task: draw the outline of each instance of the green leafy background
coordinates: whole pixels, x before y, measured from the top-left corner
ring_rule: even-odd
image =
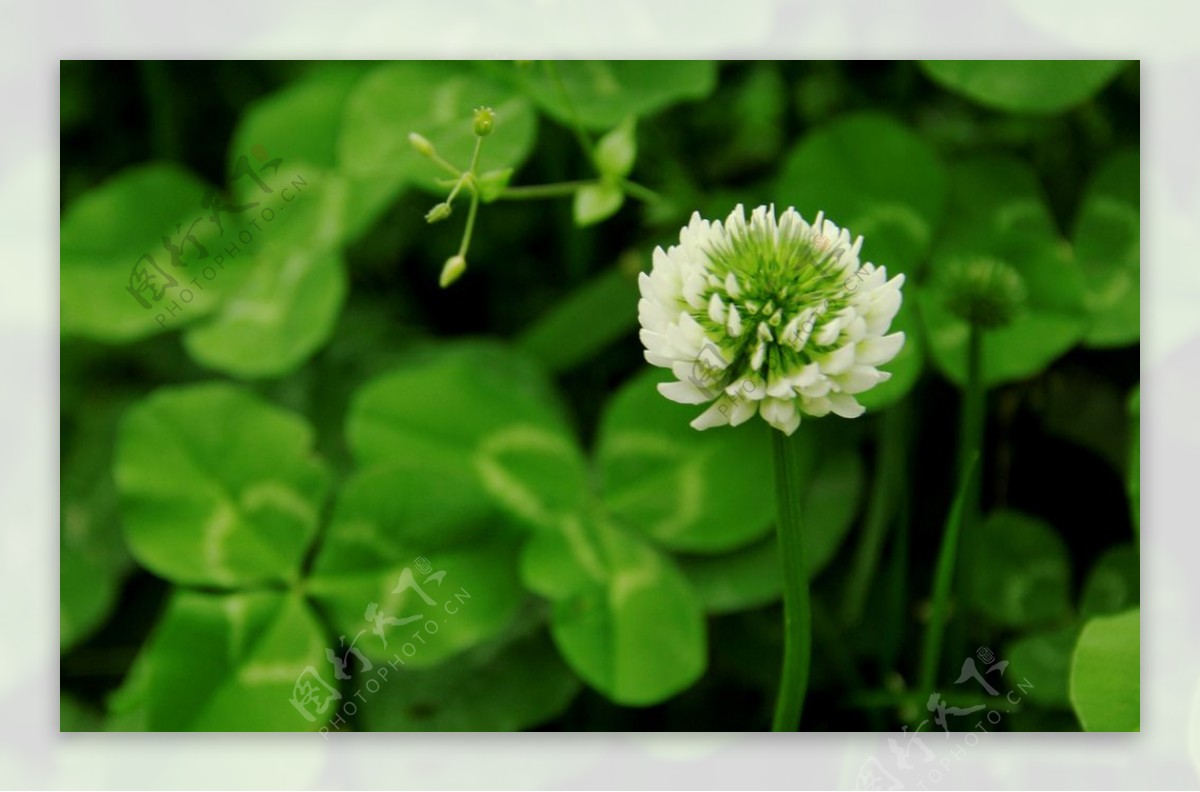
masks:
[[[662,399],[637,339],[637,276],[694,212],[721,218],[739,203],[821,212],[865,238],[864,257],[907,279],[896,327],[908,337],[888,382],[864,395],[865,418],[805,421],[805,541],[814,594],[814,665],[804,730],[894,730],[919,723],[929,694],[913,686],[941,526],[950,500],[968,329],[949,307],[939,274],[965,256],[1001,257],[1022,275],[1029,297],[1013,324],[983,338],[988,404],[982,495],[986,516],[964,544],[939,688],[951,703],[987,700],[984,688],[953,682],[964,658],[990,655],[1009,664],[988,681],[1030,686],[1001,729],[1139,729],[1139,75],[1131,62],[415,62],[64,63],[61,185],[62,483],[61,566],[62,730],[262,731],[755,730],[768,728],[782,642],[769,429],[761,422],[699,434],[687,426],[698,410]],[[464,211],[429,226],[423,216],[446,191],[444,173],[409,147],[409,132],[424,134],[445,158],[465,166],[475,144],[470,115],[481,104],[496,109],[496,126],[480,151],[489,184],[463,278],[442,291],[437,274],[458,243]],[[502,201],[502,188],[584,180],[589,186],[551,201]],[[141,305],[126,287],[148,253],[161,272]]]

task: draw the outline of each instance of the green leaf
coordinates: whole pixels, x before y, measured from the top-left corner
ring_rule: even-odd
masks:
[[[932,260],[932,272],[916,296],[933,362],[950,380],[960,385],[965,384],[969,326],[949,310],[950,297],[941,276],[947,267],[960,259],[981,256],[999,259],[1015,269],[1022,278],[1027,293],[1024,308],[1008,326],[983,333],[983,380],[987,386],[1025,379],[1039,373],[1081,341],[1089,320],[1084,305],[1083,276],[1055,228],[1033,171],[1021,161],[1007,157],[990,157],[960,163],[951,170],[950,208]]]
[[[514,515],[534,525],[551,525],[559,514],[577,511],[588,496],[588,474],[585,460],[543,373],[524,356],[498,345],[480,343],[437,347],[368,384],[357,394],[348,419],[349,443],[360,463],[369,465],[384,461],[421,459],[442,462],[475,472],[497,503]]]
[[[921,287],[911,282],[906,282],[902,290],[903,300],[888,333],[901,332],[905,333],[905,343],[894,359],[879,368],[891,374],[891,378],[854,397],[870,412],[883,409],[899,402],[909,394],[919,379],[924,367],[926,353],[923,331],[917,316],[917,293]]]
[[[513,732],[536,726],[559,715],[580,690],[580,683],[559,657],[554,645],[544,631],[484,645],[456,657],[435,669],[412,671],[402,669],[381,686],[377,695],[368,699],[361,712],[361,722],[366,730],[443,732],[450,731],[482,731]]]
[[[1022,703],[1053,709],[1070,709],[1069,682],[1072,655],[1080,629],[1076,624],[1054,630],[1026,635],[1008,645],[1004,658],[1010,662],[1009,672],[1016,679],[1027,679],[1031,684],[1025,692],[1028,700]]]
[[[601,138],[596,145],[594,158],[596,166],[602,175],[614,178],[622,178],[629,175],[635,162],[637,154],[636,119],[632,115]]]
[[[160,731],[315,731],[341,703],[333,700],[325,713],[306,720],[291,702],[299,680],[311,678],[325,699],[333,695],[335,680],[323,657],[325,639],[310,608],[296,595],[270,592],[218,595],[178,589],[121,689],[113,696],[110,729]]]
[[[121,585],[132,564],[121,534],[117,492],[112,479],[111,468],[118,416],[131,400],[123,396],[114,397],[104,390],[82,393],[80,403],[74,410],[74,430],[66,426],[63,431],[60,531],[60,611],[59,634],[61,648],[65,651],[88,637],[108,618],[116,604]]]
[[[1116,615],[1091,618],[1085,625],[1074,650],[1070,680],[1070,698],[1078,718],[1086,731],[1115,732],[1140,731],[1140,611],[1135,609]]]
[[[601,518],[570,518],[563,519],[557,531],[541,531],[528,541],[522,555],[521,574],[527,588],[553,601],[552,634],[561,654],[577,674],[616,703],[628,706],[645,706],[663,701],[687,688],[702,675],[706,661],[705,626],[700,600],[672,561],[641,540]]]
[[[63,214],[60,235],[60,332],[65,336],[76,335],[109,342],[125,342],[162,332],[179,323],[194,320],[215,308],[222,285],[202,290],[188,286],[198,269],[220,255],[222,239],[202,204],[212,188],[187,171],[170,164],[150,164],[127,169],[74,201]],[[179,248],[181,266],[175,267],[167,243]],[[189,228],[199,247],[185,241]]]
[[[494,342],[466,342],[432,346],[414,353],[406,363],[366,384],[356,395],[347,420],[348,441],[358,463],[365,465],[388,460],[444,456],[470,466],[476,450],[490,434],[518,426],[532,426],[569,438],[561,406],[550,382],[540,368],[521,353]]]
[[[431,141],[439,154],[461,170],[468,168],[476,142],[472,121],[474,108],[490,105],[496,116],[494,132],[482,143],[480,170],[520,166],[532,148],[536,130],[536,117],[528,101],[511,88],[470,63],[407,61],[377,66],[358,83],[347,100],[337,158],[350,177],[408,183],[442,195],[445,191],[437,182],[448,174],[412,149],[407,138],[414,131]]]
[[[1084,342],[1091,346],[1108,347],[1136,343],[1140,335],[1140,166],[1138,150],[1125,150],[1116,154],[1103,164],[1091,182],[1075,226],[1074,241],[1078,260],[1085,279],[1085,300],[1092,319]]]
[[[624,202],[625,196],[623,191],[617,183],[609,181],[603,181],[597,184],[582,187],[575,192],[573,207],[573,216],[576,225],[582,227],[595,224],[609,218],[619,210]]]
[[[245,281],[210,320],[190,328],[183,339],[191,358],[204,365],[243,378],[278,376],[294,370],[327,341],[337,323],[347,290],[347,279],[340,253],[312,248],[268,244],[249,263]]]
[[[313,432],[301,418],[264,402],[247,391],[231,385],[217,383],[161,389],[129,411],[121,427],[115,467],[126,541],[136,560],[155,573],[180,583],[223,586],[295,580],[303,557],[317,529],[320,510],[328,485],[328,471],[312,452]]]
[[[1018,60],[968,60],[964,61],[921,61],[921,67],[932,80],[987,107],[1015,112],[1036,113],[1057,113],[1082,103],[1100,91],[1128,63],[1123,61],[1051,60],[1022,61]]]
[[[228,154],[230,173],[237,173],[238,160],[245,157],[252,166],[259,168],[277,158],[282,161],[279,168],[286,172],[297,163],[307,163],[326,178],[344,186],[344,200],[336,209],[343,236],[352,240],[361,235],[397,197],[404,184],[400,179],[383,177],[379,172],[361,177],[338,173],[337,147],[345,105],[353,89],[372,64],[364,62],[335,62],[322,65],[305,77],[253,103],[243,115],[234,131]],[[250,178],[240,177],[234,181],[239,189],[256,187]]]
[[[707,613],[729,613],[759,607],[778,600],[782,593],[782,577],[776,536],[771,535],[753,544],[726,554],[709,556],[691,555],[677,558],[680,567],[699,596]]]
[[[518,65],[515,80],[540,107],[561,123],[572,125],[574,114],[585,127],[596,129],[612,128],[628,117],[645,116],[682,101],[703,98],[715,88],[717,75],[716,64],[710,61],[557,61],[552,64],[530,63]],[[561,87],[555,76],[555,69],[561,80]]]
[[[844,446],[825,449],[823,437],[815,440],[808,452],[821,461],[812,467],[812,475],[805,488],[802,538],[809,575],[814,578],[829,564],[846,538],[861,505],[865,476],[860,456],[852,448]],[[721,613],[748,609],[777,600],[783,590],[776,536],[772,532],[748,545],[720,555],[685,555],[676,559],[696,590],[708,611]],[[772,493],[767,496],[772,509],[774,502]]]
[[[1122,544],[1109,549],[1096,562],[1085,581],[1080,599],[1080,612],[1082,616],[1089,617],[1113,614],[1138,606],[1139,600],[1139,562],[1137,550],[1132,544]]]
[[[886,267],[891,276],[901,272],[915,274],[923,262],[941,217],[946,196],[946,176],[944,168],[930,145],[892,117],[873,113],[862,113],[842,118],[807,135],[789,155],[776,182],[775,201],[781,207],[792,205],[811,223],[818,211],[853,234],[864,236],[862,259]]]
[[[768,532],[776,516],[768,428],[764,422],[754,421],[742,427],[699,432],[688,425],[702,407],[676,404],[657,392],[655,385],[670,378],[669,373],[649,369],[626,383],[609,402],[601,419],[596,455],[604,505],[619,522],[675,551],[715,553],[746,545]]]
[[[518,338],[517,345],[555,372],[567,371],[587,361],[602,349],[634,330],[638,326],[637,305],[639,295],[636,279],[617,267],[612,267],[557,300],[547,312],[533,321]]]
[[[352,644],[376,665],[394,660],[403,668],[427,667],[496,636],[511,623],[524,596],[516,573],[520,534],[503,520],[471,471],[439,458],[418,458],[375,465],[350,477],[340,492],[328,534],[316,558],[306,588],[328,614],[347,651]]]
[[[976,609],[1001,625],[1018,627],[1049,623],[1067,616],[1070,610],[1070,564],[1066,546],[1054,529],[1039,519],[1016,512],[1001,511],[993,513],[980,527],[974,541],[967,546],[974,549],[974,556],[966,568],[973,571],[965,580],[969,602]]]

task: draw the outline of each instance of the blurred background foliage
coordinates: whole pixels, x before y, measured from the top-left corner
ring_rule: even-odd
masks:
[[[750,730],[767,728],[781,650],[778,564],[765,424],[699,434],[686,426],[694,411],[658,397],[637,338],[636,275],[695,211],[721,218],[740,202],[821,211],[866,239],[864,257],[909,277],[898,325],[909,337],[889,382],[865,395],[866,418],[804,423],[811,458],[807,535],[815,595],[814,665],[804,730],[895,730],[931,716],[913,680],[942,524],[950,500],[967,327],[948,310],[939,271],[963,255],[996,255],[1022,273],[1029,297],[1016,322],[984,338],[988,405],[982,500],[989,517],[964,541],[939,689],[950,704],[987,703],[981,687],[953,684],[964,659],[986,649],[1009,664],[1004,682],[1033,684],[1001,729],[1136,729],[1138,649],[1139,69],[1130,62],[651,62],[319,63],[63,61],[61,78],[61,672],[63,729],[312,730],[339,711],[341,730]],[[471,110],[483,104],[497,111],[480,167],[511,187],[585,179],[598,185],[573,199],[489,202],[481,208],[465,275],[449,289],[437,288],[442,262],[457,249],[464,210],[433,226],[423,216],[446,191],[440,171],[407,144],[416,130],[461,168],[471,156]],[[291,702],[308,667],[333,703],[310,721]],[[421,642],[373,693],[366,688],[417,629]],[[439,624],[397,622],[436,606]],[[653,193],[624,188],[626,174]]]

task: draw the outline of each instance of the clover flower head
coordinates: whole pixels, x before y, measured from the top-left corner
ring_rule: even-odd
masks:
[[[658,385],[660,393],[683,404],[713,404],[690,424],[700,430],[723,425],[740,425],[758,413],[772,426],[790,435],[799,427],[802,413],[816,417],[832,413],[852,419],[865,412],[854,396],[891,377],[877,367],[893,359],[904,343],[904,333],[886,334],[901,303],[902,273],[888,281],[885,268],[859,262],[862,236],[852,242],[850,234],[819,213],[810,225],[791,207],[776,218],[774,207],[759,206],[747,220],[741,204],[723,222],[703,220],[697,212],[681,231],[679,245],[654,250],[652,271],[639,275],[641,337],[648,363],[670,369],[678,380]]]
[[[944,268],[941,278],[948,310],[965,321],[986,330],[997,329],[1008,325],[1023,309],[1028,294],[1023,278],[1013,267],[997,259],[985,257],[955,259]]]

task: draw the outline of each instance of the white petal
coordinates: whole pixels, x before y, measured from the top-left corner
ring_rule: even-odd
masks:
[[[760,402],[742,399],[734,401],[730,417],[730,424],[733,426],[738,426],[746,422],[758,412]]]
[[[821,417],[827,415],[831,409],[831,404],[829,399],[825,397],[815,398],[803,397],[801,403],[803,411],[814,417]]]
[[[743,331],[743,327],[740,315],[735,304],[729,307],[729,313],[727,323],[727,330],[731,337],[739,337]]]
[[[899,353],[905,341],[905,335],[902,331],[885,336],[879,336],[864,338],[856,347],[856,362],[863,365],[876,366],[884,364],[890,361]]]
[[[690,381],[675,381],[677,382],[661,383],[657,385],[657,389],[662,395],[671,400],[683,404],[699,404],[709,402],[716,395],[711,391],[703,390]]]
[[[740,298],[741,290],[738,281],[733,272],[727,274],[725,281],[725,289],[730,298],[735,299]]]
[[[847,372],[833,378],[842,393],[854,394],[863,392],[888,379],[891,375],[885,372],[881,372],[871,366],[855,365]]]
[[[823,325],[815,334],[815,341],[820,346],[829,346],[836,342],[839,336],[841,329],[841,322],[839,318],[834,318]]]
[[[759,371],[764,363],[767,348],[765,343],[760,341],[755,350],[752,356],[750,363],[751,368],[755,371]]]
[[[790,399],[767,399],[761,405],[760,414],[770,425],[790,435],[799,424],[799,416],[794,401]]]
[[[820,365],[821,372],[827,375],[841,374],[848,370],[855,363],[855,345],[849,344],[827,354],[816,356],[816,360]]]
[[[821,380],[821,368],[819,364],[814,362],[803,367],[795,378],[793,384],[798,387],[803,388],[811,386]]]
[[[724,304],[719,295],[714,292],[710,298],[708,308],[708,315],[711,321],[717,324],[724,324],[726,317],[726,309]]]
[[[842,417],[849,418],[856,418],[860,416],[865,412],[865,408],[861,405],[850,395],[842,393],[830,394],[829,400],[832,412]]]
[[[710,408],[693,420],[690,424],[693,428],[702,431],[710,428],[727,425],[729,421],[729,415],[731,407],[730,400],[722,398],[713,404]]]

